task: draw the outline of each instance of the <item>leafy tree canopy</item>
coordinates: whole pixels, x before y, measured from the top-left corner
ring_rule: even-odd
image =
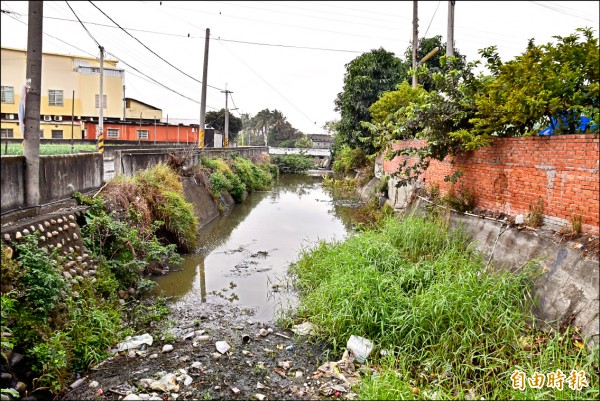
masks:
[[[402,186],[415,180],[428,165],[430,159],[442,160],[447,156],[489,145],[494,137],[505,137],[536,134],[554,120],[557,133],[577,133],[581,114],[591,118],[590,132],[598,132],[599,58],[598,39],[593,37],[590,29],[578,29],[576,34],[565,37],[555,37],[559,43],[536,46],[530,41],[526,51],[507,64],[502,63],[494,47],[481,50],[480,54],[485,58],[491,75],[475,74],[474,70],[481,62],[462,63],[458,58],[443,56],[439,58],[439,70],[432,72],[427,63],[418,68],[419,82],[426,82],[423,77],[430,77],[430,91],[400,85],[397,91],[386,93],[371,107],[372,121],[364,120],[362,126],[369,131],[373,139],[370,144],[377,149],[396,139],[417,138],[427,139],[427,146],[388,153],[389,158],[400,154],[418,156],[418,162],[411,166],[402,163],[396,174]],[[457,176],[446,178],[453,181]]]
[[[557,44],[549,43],[537,47],[531,39],[525,52],[513,60],[502,64],[494,46],[481,50],[480,54],[488,60],[488,67],[492,74],[492,78],[486,82],[485,90],[475,96],[476,116],[473,120],[475,135],[496,136],[504,137],[509,136],[534,135],[551,123],[557,134],[574,134],[580,132],[577,128],[582,114],[593,119],[596,127],[591,129],[598,133],[599,71],[600,67],[598,39],[593,37],[591,29],[577,29],[576,33],[565,37],[555,36]]]
[[[225,131],[225,110],[224,108],[218,111],[212,111],[206,112],[205,121],[214,128],[224,133]],[[229,141],[235,141],[239,132],[242,130],[242,119],[236,116],[229,113]]]
[[[392,53],[380,48],[361,55],[346,65],[346,70],[344,81],[343,91],[338,94],[335,100],[335,111],[340,111],[341,119],[336,125],[337,132],[334,144],[334,153],[338,144],[346,144],[354,148],[360,148],[370,155],[374,150],[371,144],[362,142],[359,138],[368,136],[369,132],[359,122],[364,121],[370,122],[371,118],[369,108],[384,92],[395,89],[397,84],[406,78],[407,73],[404,63]]]

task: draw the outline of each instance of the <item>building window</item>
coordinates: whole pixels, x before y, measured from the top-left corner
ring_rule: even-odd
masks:
[[[40,138],[44,138],[44,131],[42,128],[40,131]]]
[[[103,95],[103,108],[106,109],[107,107],[107,95]],[[99,108],[99,95],[95,95],[95,108]]]
[[[63,139],[63,130],[52,130],[52,139]]]
[[[148,139],[148,130],[137,130],[138,139]]]
[[[107,129],[107,138],[118,139],[119,137],[119,130],[117,129]]]
[[[9,128],[2,128],[0,133],[0,137],[3,138],[13,138],[13,129]]]
[[[63,106],[63,91],[61,90],[54,90],[50,89],[48,92],[49,106]]]
[[[1,86],[1,103],[14,103],[14,88],[10,86]]]

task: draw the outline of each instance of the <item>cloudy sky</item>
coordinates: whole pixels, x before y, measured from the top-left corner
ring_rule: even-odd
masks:
[[[106,57],[119,60],[119,67],[125,69],[126,95],[162,109],[170,119],[189,119],[190,124],[199,122],[205,31],[210,28],[207,104],[207,112],[225,107],[225,88],[230,91],[229,106],[233,114],[248,113],[252,115],[265,108],[281,110],[292,125],[305,133],[323,133],[323,124],[340,118],[334,110],[334,100],[343,87],[345,65],[363,53],[382,47],[402,58],[412,39],[412,1],[242,1],[196,1],[190,2],[160,1],[44,1],[43,51],[86,56],[99,57],[98,42],[107,52]],[[599,29],[599,1],[462,1],[458,0],[455,7],[455,47],[471,61],[479,58],[478,50],[495,44],[504,62],[524,52],[528,39],[533,38],[539,44],[555,40],[551,37],[571,35],[578,27],[591,27],[597,38]],[[1,46],[26,49],[27,40],[27,1],[1,1]],[[448,1],[419,1],[419,37],[440,35],[446,41],[447,31]]]

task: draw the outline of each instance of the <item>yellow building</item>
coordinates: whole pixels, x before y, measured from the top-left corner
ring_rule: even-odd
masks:
[[[42,138],[70,139],[72,131],[75,139],[84,137],[82,121],[98,121],[100,101],[99,97],[100,87],[100,61],[95,58],[49,53],[43,53],[42,62],[40,111],[40,134]],[[23,138],[18,121],[18,112],[22,89],[25,83],[27,54],[26,50],[1,47],[1,103],[0,110],[1,138]],[[104,107],[103,114],[106,120],[116,120],[125,118],[124,95],[124,70],[116,68],[117,60],[104,59],[104,67],[103,93]]]

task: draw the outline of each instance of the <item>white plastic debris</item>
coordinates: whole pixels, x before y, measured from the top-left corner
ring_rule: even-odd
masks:
[[[314,326],[309,322],[305,322],[303,323],[298,325],[294,325],[291,330],[296,334],[303,336],[304,335],[310,335],[314,334]]]
[[[360,363],[364,363],[371,351],[373,347],[373,343],[369,340],[365,338],[358,336],[351,335],[351,336],[347,343],[347,347],[352,353]]]
[[[226,341],[217,341],[215,344],[217,351],[221,353],[222,354],[226,353],[231,347],[230,346]]]
[[[128,337],[122,342],[117,345],[117,350],[120,352],[128,350],[135,349],[139,348],[142,344],[146,344],[149,346],[151,346],[153,342],[153,338],[147,332],[145,334],[133,337]]]

